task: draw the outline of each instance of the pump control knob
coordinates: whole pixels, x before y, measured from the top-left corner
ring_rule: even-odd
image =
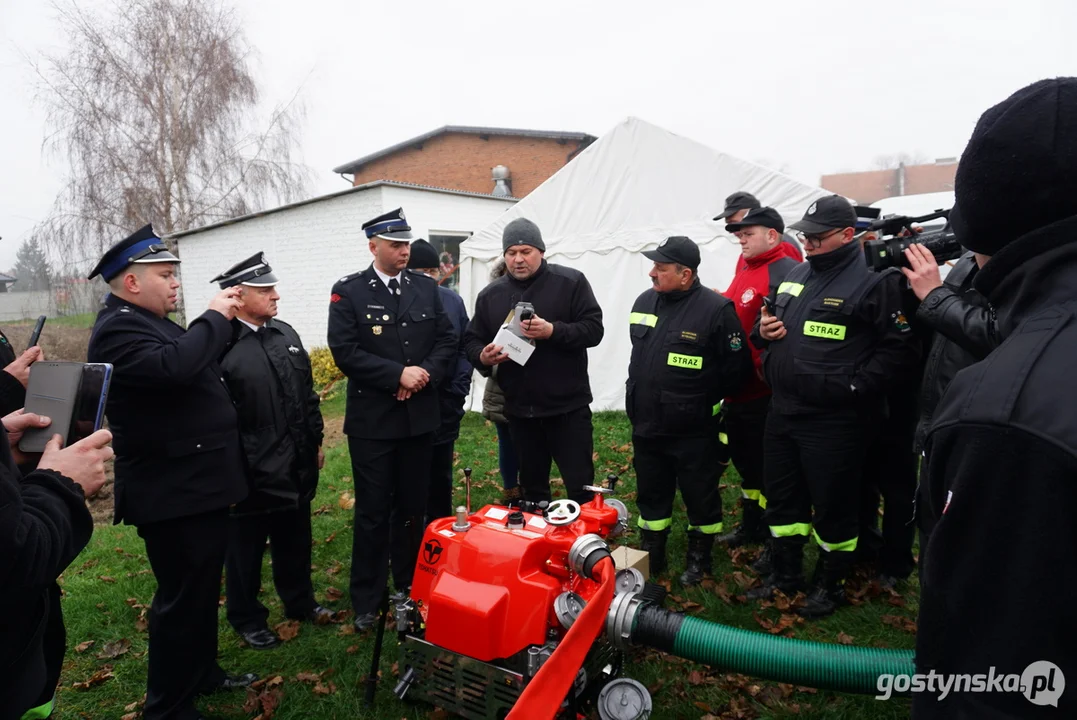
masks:
[[[595,493],[606,494],[610,494],[614,491],[611,489],[593,485],[586,485],[581,488],[585,491]]]
[[[559,526],[567,525],[573,522],[579,518],[581,513],[580,505],[576,502],[570,499],[559,499],[552,502],[549,506],[546,513],[546,520],[550,525]]]
[[[597,706],[601,720],[644,720],[650,717],[653,707],[651,696],[646,687],[634,680],[626,678],[618,678],[611,681],[602,689],[597,702]]]

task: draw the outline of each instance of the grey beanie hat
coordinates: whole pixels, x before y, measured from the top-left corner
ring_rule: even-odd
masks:
[[[541,236],[540,230],[535,223],[525,218],[517,218],[505,226],[503,233],[503,253],[513,246],[518,245],[527,245],[535,247],[541,252],[545,252],[546,248]]]

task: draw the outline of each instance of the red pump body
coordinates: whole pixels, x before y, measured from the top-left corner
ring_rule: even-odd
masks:
[[[490,504],[471,514],[467,531],[454,530],[455,517],[435,520],[426,529],[415,570],[411,594],[425,627],[425,640],[441,648],[485,662],[512,656],[533,645],[546,644],[551,627],[562,630],[553,610],[555,598],[568,589],[588,601],[600,586],[570,570],[568,555],[574,541],[588,532],[606,538],[621,523],[618,511],[596,494],[595,499],[581,505],[579,518],[563,526],[550,525],[541,515],[524,512],[524,528],[507,528],[510,509]]]

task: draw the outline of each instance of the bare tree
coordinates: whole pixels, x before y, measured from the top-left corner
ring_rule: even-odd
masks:
[[[105,12],[91,11],[71,0],[54,3],[68,48],[65,52],[30,61],[36,73],[40,100],[46,107],[49,133],[44,146],[64,161],[68,171],[50,217],[33,231],[55,262],[69,269],[84,268],[120,237],[151,221],[158,234],[168,234],[262,209],[272,202],[289,202],[303,193],[309,170],[292,160],[303,112],[296,99],[260,118],[260,93],[249,63],[252,50],[243,36],[234,11],[213,0],[114,0]]]
[[[898,152],[900,153],[878,155],[874,159],[873,164],[875,168],[880,170],[889,169],[895,169],[902,165],[906,166],[924,164],[929,162],[929,158],[922,153],[918,152]]]

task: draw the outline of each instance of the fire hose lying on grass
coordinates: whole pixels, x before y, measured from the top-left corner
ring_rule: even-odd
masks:
[[[676,656],[734,672],[780,682],[848,692],[874,694],[879,674],[913,674],[912,652],[801,641],[743,630],[668,611],[659,605],[665,589],[645,583],[641,572],[630,568],[616,571],[606,541],[626,532],[629,515],[624,503],[608,496],[616,479],[611,476],[608,488],[588,486],[595,498],[581,505],[565,499],[519,507],[486,506],[473,513],[461,507],[456,516],[431,522],[424,534],[410,596],[394,599],[394,614],[401,655],[396,696],[417,698],[464,718],[524,720],[575,719],[594,706],[603,720],[636,720],[650,716],[651,700],[645,686],[622,675],[625,650],[633,646],[651,647]]]

